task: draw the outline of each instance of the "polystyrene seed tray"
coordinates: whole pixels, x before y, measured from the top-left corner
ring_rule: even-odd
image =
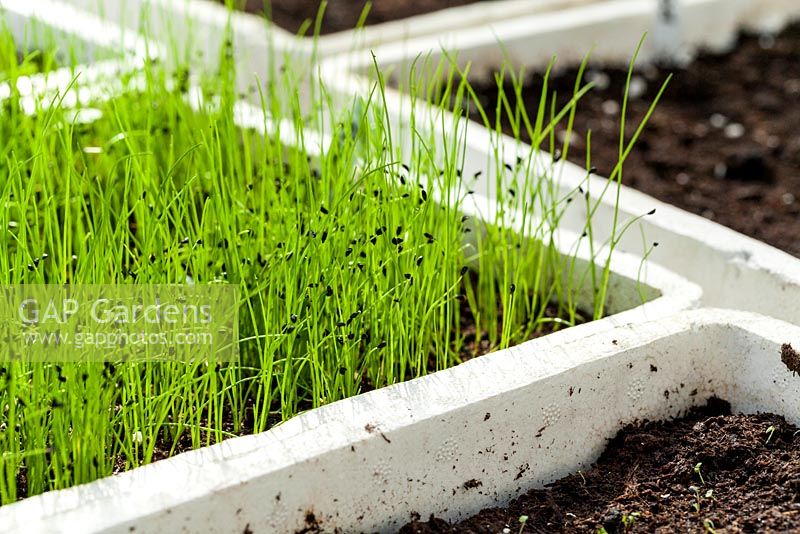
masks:
[[[0,529],[11,532],[101,532],[242,531],[292,532],[303,527],[307,514],[312,511],[325,531],[391,531],[408,521],[413,513],[459,519],[590,464],[621,425],[634,419],[672,417],[714,395],[730,400],[735,411],[773,411],[800,423],[798,379],[780,362],[780,344],[800,341],[800,328],[747,313],[717,310],[679,312],[700,303],[759,311],[800,323],[800,262],[768,246],[623,187],[620,208],[624,219],[657,210],[630,229],[619,245],[612,263],[610,317],[569,329],[421,378],[316,409],[262,434],[234,439],[82,486],[45,494],[0,508]],[[168,53],[184,52],[213,68],[212,56],[223,44],[227,13],[207,2],[172,2],[180,16],[166,17],[169,0],[151,0],[150,19],[163,21],[149,31]],[[545,154],[531,154],[529,147],[470,124],[464,142],[463,175],[483,172],[473,187],[478,193],[464,210],[475,215],[490,211],[495,175],[506,172],[494,154],[509,162],[534,158],[533,166],[547,169],[552,163]],[[243,90],[252,84],[253,75],[268,81],[275,49],[285,61],[296,46],[252,17],[236,13],[230,20],[235,29],[234,55],[244,73]],[[321,72],[338,105],[350,105],[353,94],[366,94],[368,65],[357,67],[353,56],[325,64]],[[563,219],[557,246],[565,255],[582,232],[587,217],[576,201]],[[408,137],[409,103],[400,93],[387,91],[387,109],[401,145]],[[275,130],[259,110],[242,102],[237,109],[239,124],[268,134]],[[595,239],[608,239],[614,195],[607,195],[594,217]],[[561,190],[565,195],[587,179],[583,170],[564,162],[559,167]],[[410,40],[394,64],[398,71],[419,45],[433,40]],[[641,271],[642,238],[661,243]],[[313,156],[331,140],[310,134],[304,148]],[[595,25],[603,21],[600,10],[578,5]],[[726,3],[741,22],[745,1]],[[785,9],[790,4],[776,0],[747,3]],[[297,140],[285,124],[280,130],[288,146]],[[591,177],[588,182],[592,192],[601,191],[604,180]],[[710,0],[687,0],[690,6],[720,6]],[[643,306],[635,297],[641,290],[655,298]],[[420,117],[438,117],[439,111],[420,106]],[[424,123],[434,129],[452,123],[446,118]],[[343,75],[342,65],[356,66],[357,76]],[[464,489],[465,480],[481,480],[480,488]],[[577,257],[584,263],[591,257],[581,247]],[[628,57],[639,35],[620,54]],[[122,7],[116,0],[101,4]],[[379,64],[386,64],[378,48]]]
[[[244,481],[237,465],[224,451],[259,449],[264,456],[278,458],[293,445],[288,441],[283,445],[277,444],[287,439],[285,432],[295,432],[309,424],[301,422],[279,427],[266,434],[236,439],[236,444],[200,450],[121,475],[64,491],[52,492],[0,508],[0,523],[5,531],[45,532],[101,531],[151,528],[155,531],[171,530],[171,524],[158,522],[148,527],[147,519],[154,511],[134,504],[138,499],[147,497],[164,503],[155,516],[170,518],[175,511],[169,487],[162,485],[168,481],[175,484],[176,496],[205,495],[200,499],[225,500],[226,488],[237,482],[256,487],[255,481]],[[641,258],[617,251],[612,260],[608,307],[609,317],[554,334],[554,344],[575,340],[621,325],[668,317],[678,311],[695,307],[701,298],[699,287],[655,265],[642,266]],[[236,114],[239,125],[266,134],[274,133],[275,125],[266,120],[261,109],[242,102],[237,105]],[[576,257],[578,274],[592,257],[585,246],[574,249],[579,234],[565,230],[557,234],[557,245],[562,254]],[[491,214],[492,201],[476,193],[462,208],[475,220]],[[308,446],[293,451],[300,458],[324,445],[326,439],[312,432],[307,437],[295,436]],[[312,157],[331,142],[323,135],[309,135],[304,147]],[[237,519],[221,518],[212,523],[183,524],[190,529],[204,530],[208,527],[224,531],[231,530],[231,522]],[[487,363],[497,361],[497,373],[504,373],[505,351],[486,359]],[[282,124],[280,130],[287,145],[297,140],[287,124]],[[340,439],[361,441],[362,435],[343,434],[329,443],[334,444]],[[328,418],[327,411],[315,416],[311,411],[304,421]],[[354,401],[353,407],[372,402],[367,396]],[[425,391],[408,389],[419,402],[428,402],[418,395]],[[591,291],[579,296],[584,304],[591,302]],[[199,92],[190,91],[188,99],[200,99]],[[642,293],[652,299],[643,305],[640,299]],[[285,525],[275,524],[272,528],[282,532]],[[286,511],[286,521],[294,521],[292,514]],[[209,458],[216,458],[223,463],[208,462]],[[82,516],[81,520],[72,519],[75,513]],[[274,517],[281,521],[280,509]],[[409,386],[404,385],[397,391],[405,391]],[[134,498],[125,505],[126,496]],[[271,444],[261,451],[263,443]],[[300,486],[308,481],[298,479]],[[100,96],[111,96],[111,91]]]
[[[767,411],[785,415],[791,423],[800,423],[800,379],[780,361],[782,343],[800,343],[800,328],[780,321],[746,313],[707,309],[677,315],[669,319],[620,327],[586,337],[570,329],[420,379],[378,390],[306,413],[264,434],[231,440],[88,485],[33,498],[0,509],[0,524],[19,532],[243,532],[293,532],[302,528],[311,512],[325,532],[392,532],[416,514],[458,520],[590,465],[621,426],[635,420],[675,417],[715,396],[731,401],[733,411],[749,413]],[[472,479],[482,482],[478,488],[466,489],[464,483]]]

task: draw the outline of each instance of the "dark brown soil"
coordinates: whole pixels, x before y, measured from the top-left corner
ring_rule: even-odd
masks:
[[[234,4],[247,12],[259,14],[272,12],[269,16],[274,23],[290,32],[297,33],[306,21],[316,22],[321,0],[272,0],[271,5],[265,9],[266,0],[235,0]],[[370,25],[407,18],[416,15],[428,13],[448,8],[474,3],[479,0],[372,0],[372,5],[364,25]],[[366,4],[366,0],[329,0],[321,25],[320,34],[327,34],[355,28]],[[315,25],[311,24],[305,35],[313,35]],[[224,0],[218,0],[224,4]]]
[[[468,304],[463,303],[461,317],[461,333],[464,338],[460,356],[463,362],[472,358],[487,355],[498,348],[491,345],[488,331],[482,331],[480,336],[477,335],[478,331],[474,316]],[[535,339],[553,333],[559,329],[557,322],[545,322],[539,330],[532,332],[528,339],[529,340]],[[549,305],[544,313],[544,317],[548,319],[552,319],[560,317],[557,306],[553,305]],[[498,328],[497,337],[499,340],[502,328]],[[435,371],[435,368],[430,370]]]
[[[472,309],[465,298],[459,298],[460,308],[460,328],[463,341],[460,351],[460,359],[464,361],[489,354],[499,348],[490,344],[490,336],[488,331],[482,330],[479,336],[478,327]],[[539,328],[528,336],[528,340],[539,338],[564,328],[556,322],[544,322]],[[502,298],[498,293],[496,306],[499,311],[498,330],[495,334],[494,339],[500,339],[502,332],[503,304]],[[543,312],[543,319],[553,319],[562,317],[557,305],[549,304]],[[477,286],[478,282],[477,273],[469,272],[472,279],[473,286]],[[576,324],[582,324],[586,321],[582,315],[577,315]],[[429,367],[430,372],[436,371],[436,364],[434,360]],[[461,296],[465,293],[466,289],[462,287]]]
[[[402,528],[401,533],[487,533],[497,534],[507,528],[515,534],[521,530],[520,517],[528,516],[523,533],[566,532],[598,532],[602,527],[609,533],[638,532],[718,532],[800,532],[800,435],[798,429],[777,415],[731,415],[728,403],[713,398],[707,407],[692,412],[686,417],[676,421],[628,425],[612,440],[596,465],[587,471],[569,476],[542,490],[534,490],[514,501],[506,509],[487,509],[460,524],[452,525],[434,518],[427,522],[415,521]]]
[[[791,344],[783,344],[781,351],[781,360],[792,373],[800,373],[800,354],[795,350],[793,348]]]
[[[638,145],[625,163],[623,182],[660,199],[718,222],[800,257],[800,77],[800,25],[794,25],[775,38],[742,35],[737,49],[726,55],[702,55],[686,69],[645,68],[635,76],[633,84],[638,94],[629,104],[628,134],[633,132],[669,73],[675,74]],[[592,164],[606,177],[618,161],[620,111],[627,66],[590,71],[588,78],[599,84],[579,102],[574,129],[581,141],[570,150],[569,159],[585,167],[585,137],[588,130],[592,131]],[[551,88],[557,90],[562,105],[571,99],[576,73],[574,69],[558,74],[551,82]],[[528,80],[524,95],[528,110],[536,110],[542,85],[540,75]],[[476,84],[477,91],[488,101],[496,100],[497,87],[494,83]],[[494,104],[488,104],[487,111],[493,114]]]

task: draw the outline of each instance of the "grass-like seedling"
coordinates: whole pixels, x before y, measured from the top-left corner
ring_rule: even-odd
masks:
[[[560,253],[555,241],[558,224],[570,198],[556,198],[553,171],[536,172],[525,160],[506,162],[497,152],[496,168],[515,177],[517,186],[492,200],[493,215],[485,220],[467,220],[463,207],[471,195],[463,169],[464,111],[470,90],[466,77],[444,88],[456,98],[447,141],[434,139],[427,118],[410,116],[414,141],[408,147],[396,142],[383,105],[383,83],[349,110],[331,111],[325,85],[316,86],[311,111],[284,95],[297,93],[288,73],[265,84],[258,94],[264,124],[283,124],[263,134],[237,125],[233,56],[224,52],[219,72],[201,78],[202,102],[192,96],[184,71],[176,78],[155,64],[122,84],[126,88],[113,98],[98,100],[80,114],[61,106],[58,97],[43,100],[36,115],[24,113],[12,94],[0,117],[0,284],[146,284],[155,283],[234,284],[241,289],[240,360],[225,366],[206,362],[4,363],[0,369],[0,502],[9,503],[26,496],[83,483],[181,451],[245,433],[258,432],[307,409],[458,364],[483,345],[496,349],[524,341],[534,335],[603,315],[604,302],[589,302],[585,317],[578,306],[579,285],[574,258]],[[307,130],[322,124],[334,125],[320,154],[304,147]],[[534,123],[547,139],[550,119],[563,118],[567,112],[539,112]],[[287,128],[295,133],[296,147],[285,146]],[[597,288],[609,278],[591,275]],[[594,290],[595,299],[604,299],[604,290]]]
[[[0,82],[5,82],[19,77],[48,72],[58,67],[55,49],[46,51],[36,50],[26,51],[19,45],[9,32],[0,30]]]

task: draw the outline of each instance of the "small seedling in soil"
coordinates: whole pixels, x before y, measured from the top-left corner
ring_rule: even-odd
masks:
[[[768,445],[772,439],[774,433],[776,429],[775,426],[771,425],[766,430],[767,438],[765,444]]]
[[[703,500],[709,499],[713,499],[713,489],[707,489],[704,493],[703,490],[706,484],[706,483],[702,474],[702,463],[698,462],[694,467],[693,470],[700,480],[701,486],[690,486],[690,490],[694,492],[695,500],[692,506],[698,514],[700,512]]]
[[[700,513],[702,506],[703,501],[709,499],[713,499],[713,490],[709,489],[704,492],[702,487],[694,486],[690,486],[689,488],[694,494],[695,500],[692,504],[693,509],[694,507],[695,512]]]
[[[640,516],[640,512],[632,512],[623,514],[621,521],[622,523],[624,532],[629,532],[633,527],[636,522],[636,519]]]
[[[705,485],[705,482],[703,478],[701,470],[702,466],[702,465],[701,461],[695,465],[693,469],[694,473],[698,476],[702,485]]]

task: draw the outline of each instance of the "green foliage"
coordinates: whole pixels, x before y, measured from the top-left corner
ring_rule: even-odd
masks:
[[[261,123],[244,129],[236,122],[237,97],[232,62],[223,61],[220,72],[201,76],[202,102],[188,93],[189,69],[171,74],[153,63],[135,76],[119,80],[123,88],[110,98],[97,98],[77,112],[60,104],[64,93],[40,99],[36,113],[24,112],[19,95],[11,93],[0,114],[0,284],[137,284],[160,283],[234,284],[241,289],[240,362],[225,366],[180,362],[36,364],[17,362],[0,367],[0,503],[97,479],[190,448],[214,443],[234,435],[262,431],[305,410],[461,363],[484,339],[492,350],[519,343],[538,333],[604,315],[606,277],[580,273],[574,257],[560,254],[555,237],[572,196],[558,193],[555,163],[537,167],[538,143],[527,157],[509,163],[497,149],[490,164],[513,181],[492,199],[492,215],[469,219],[463,214],[472,194],[463,161],[467,106],[473,104],[469,83],[450,76],[443,89],[455,113],[437,118],[409,116],[412,142],[407,146],[392,139],[382,83],[347,111],[331,111],[325,86],[315,86],[311,111],[300,107],[295,79],[287,71],[261,88]],[[574,105],[557,113],[545,105],[532,123],[519,107],[512,112],[542,140],[553,138],[553,124],[574,111]],[[19,72],[16,49],[0,37],[0,70]],[[319,152],[309,141],[322,124],[334,125]],[[451,135],[442,143],[431,126],[444,126]],[[461,328],[469,318],[477,324],[470,340]],[[581,300],[584,280],[590,280],[593,298]],[[427,99],[433,92],[421,87],[412,97]],[[287,134],[296,140],[295,148],[286,147]],[[26,56],[21,65],[35,63],[35,56]],[[579,303],[591,311],[582,316]]]

